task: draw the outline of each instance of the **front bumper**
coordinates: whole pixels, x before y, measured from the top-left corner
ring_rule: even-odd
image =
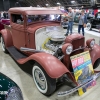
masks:
[[[78,86],[67,91],[58,92],[57,96],[58,94],[58,97],[66,96],[75,92],[79,89],[89,84],[94,81],[100,76],[100,72],[96,73],[95,73],[90,80],[89,80],[85,83]]]

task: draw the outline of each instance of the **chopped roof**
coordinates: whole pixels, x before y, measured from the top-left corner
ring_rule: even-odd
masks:
[[[35,14],[62,14],[62,13],[58,7],[52,7],[48,8],[44,7],[43,8],[31,7],[13,7],[15,8],[11,8],[10,7],[9,12],[14,13],[14,12],[18,13],[29,14],[30,15],[34,13]]]

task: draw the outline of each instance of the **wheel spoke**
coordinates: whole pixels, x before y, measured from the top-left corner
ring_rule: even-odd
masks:
[[[41,89],[45,89],[46,85],[46,82],[44,77],[40,71],[39,70],[35,70],[35,76],[36,82],[37,82]]]

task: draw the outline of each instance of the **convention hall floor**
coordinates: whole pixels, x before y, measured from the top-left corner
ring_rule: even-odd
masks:
[[[55,93],[51,96],[47,97],[48,96],[45,96],[38,91],[33,81],[33,78],[28,73],[30,72],[29,67],[33,67],[28,63],[27,63],[23,65],[21,65],[17,64],[15,60],[8,54],[3,53],[2,49],[1,48],[1,44],[0,46],[0,72],[4,73],[6,75],[16,82],[18,84],[22,91],[24,98],[24,100],[100,100],[100,78],[97,79],[97,83],[96,86],[95,86],[87,91],[84,95],[80,96],[79,97],[77,92],[76,92],[70,95],[63,97],[57,97],[57,92],[61,90],[67,90],[69,87],[65,85],[60,88],[57,89]],[[100,33],[98,33],[94,31],[89,31],[85,30],[85,35],[86,39],[90,38],[94,38],[96,39],[96,43],[98,43],[99,45]],[[77,27],[74,27],[74,31],[76,34],[77,30]]]

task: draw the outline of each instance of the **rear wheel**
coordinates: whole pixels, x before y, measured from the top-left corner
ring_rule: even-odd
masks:
[[[3,37],[2,35],[1,37],[1,45],[3,52],[7,53],[7,50],[5,44]]]
[[[36,63],[33,67],[32,71],[33,77],[35,84],[39,91],[45,95],[50,95],[55,91],[56,87],[56,79],[54,79],[48,76],[46,72],[44,70],[40,65]]]

